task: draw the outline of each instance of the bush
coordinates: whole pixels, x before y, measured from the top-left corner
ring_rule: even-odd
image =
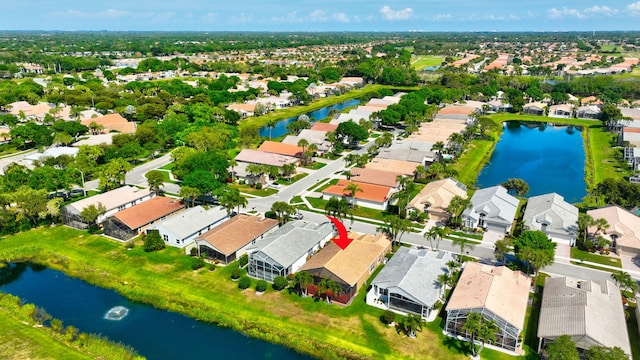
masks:
[[[278,276],[274,278],[273,285],[272,284],[273,289],[277,291],[281,291],[282,290],[288,286],[288,280],[283,276]]]
[[[386,325],[393,323],[395,320],[396,314],[390,310],[386,310],[381,317],[381,321],[385,324],[388,324]]]
[[[135,246],[135,244],[133,240],[131,240],[126,242],[126,248],[129,249],[133,249]]]
[[[214,264],[208,264],[208,267],[209,271],[215,271],[216,269],[216,265]]]
[[[262,292],[266,291],[268,283],[264,280],[259,280],[256,285],[256,288],[255,288],[257,292]]]
[[[197,257],[192,259],[192,265],[191,265],[193,270],[197,270],[203,268],[206,264],[203,258],[201,257]]]
[[[249,277],[243,276],[245,277],[240,278],[238,285],[239,289],[244,290],[250,287],[251,283],[251,281]]]
[[[159,231],[155,230],[149,230],[147,234],[144,239],[144,248],[145,252],[150,252],[164,249],[165,245],[159,233]]]
[[[234,268],[232,271],[231,277],[234,281],[235,280],[239,279],[242,275],[242,269],[238,268]]]
[[[278,219],[278,217],[276,213],[272,211],[266,211],[265,213],[265,217],[267,218],[274,219]]]
[[[193,258],[194,257],[198,255],[198,251],[196,247],[193,247],[192,249],[191,247],[190,254]]]
[[[248,263],[248,256],[246,253],[239,258],[239,266],[242,267],[246,266]]]
[[[245,185],[246,183],[246,181],[244,180],[240,180],[239,183],[241,185]]]
[[[255,189],[258,190],[262,189],[263,186],[262,183],[256,183],[255,185]]]

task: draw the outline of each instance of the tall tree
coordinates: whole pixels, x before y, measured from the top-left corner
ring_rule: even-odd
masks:
[[[588,236],[588,228],[595,225],[595,220],[591,215],[584,213],[580,213],[578,219],[578,226],[579,230],[583,235],[583,241],[586,241]]]
[[[499,260],[501,264],[505,265],[505,257],[509,250],[507,243],[505,240],[497,240],[494,245],[494,253],[495,257]]]
[[[400,218],[399,216],[393,215],[389,215],[385,220],[385,224],[377,228],[377,231],[380,231],[388,235],[394,245],[400,244],[403,234],[410,230],[411,226],[411,222],[409,220]]]
[[[517,195],[521,197],[526,195],[529,191],[529,186],[523,179],[517,178],[510,178],[506,181],[501,184],[508,192],[513,192]]]
[[[145,176],[146,177],[148,186],[150,190],[156,193],[159,193],[164,185],[164,177],[161,171],[157,170],[153,170],[146,173]]]
[[[470,200],[462,197],[456,194],[451,200],[448,207],[447,206],[447,211],[451,218],[450,223],[455,226],[460,226],[460,217],[462,213],[470,204]]]
[[[271,211],[275,213],[281,226],[288,221],[289,217],[296,212],[296,208],[286,202],[282,201],[278,201],[273,203],[271,207]]]
[[[180,189],[180,193],[179,195],[184,199],[190,199],[191,201],[192,208],[195,204],[195,199],[202,194],[200,190],[194,187],[186,186],[181,186]]]
[[[322,278],[318,284],[318,293],[325,298],[326,302],[330,304],[331,302],[331,297],[335,297],[342,292],[342,287],[332,279]]]
[[[514,247],[516,255],[518,258],[526,262],[533,268],[535,278],[537,275],[539,270],[544,267],[553,263],[557,244],[547,236],[544,232],[537,230],[527,230],[514,240]]]
[[[465,250],[470,250],[474,248],[475,247],[473,243],[468,238],[462,237],[453,237],[452,240],[452,244],[454,247],[456,246],[460,248],[460,251],[459,262],[462,263],[463,257],[465,253]]]
[[[402,319],[399,325],[402,329],[409,337],[414,338],[416,337],[416,332],[421,332],[425,323],[424,319],[419,315],[411,313],[408,313],[407,316]]]
[[[547,345],[545,351],[546,355],[549,360],[576,360],[580,359],[578,351],[575,344],[569,335],[561,335],[553,342]]]
[[[595,346],[591,346],[587,352],[587,360],[629,360],[629,356],[619,347],[615,347]]]
[[[312,285],[314,283],[314,279],[312,275],[305,271],[300,271],[294,274],[293,280],[296,287],[300,290],[300,294],[303,296],[307,296],[307,291],[308,285]]]
[[[357,192],[363,192],[362,188],[356,183],[354,182],[350,182],[344,189],[349,195],[351,197],[352,207],[355,208],[356,200],[355,196]]]

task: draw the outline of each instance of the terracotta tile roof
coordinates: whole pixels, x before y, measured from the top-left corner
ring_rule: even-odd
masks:
[[[155,197],[151,199],[116,213],[114,217],[131,229],[137,229],[156,220],[173,213],[185,207],[185,206],[180,200],[164,197]]]
[[[432,212],[435,210],[445,212],[451,201],[456,195],[466,199],[467,197],[466,189],[460,183],[453,179],[449,178],[441,180],[435,181],[428,184],[411,200],[407,206],[407,208],[414,208],[420,211],[424,209],[424,204],[429,204],[429,208]]]
[[[474,107],[466,106],[455,105],[451,105],[443,108],[438,111],[439,116],[440,115],[449,115],[453,114],[464,115],[469,115],[473,113],[476,109]]]
[[[336,130],[338,126],[337,124],[324,123],[320,122],[315,122],[311,128],[311,130],[316,130],[323,131],[332,132]]]
[[[387,159],[375,158],[365,166],[368,169],[374,169],[388,171],[397,172],[406,175],[414,175],[416,168],[420,165],[417,163],[398,160]]]
[[[531,283],[531,279],[519,271],[513,271],[504,266],[498,267],[468,261],[446,307],[447,311],[455,309],[471,309],[486,308],[518,329],[523,329]]]
[[[266,141],[257,149],[260,151],[290,156],[300,156],[303,151],[302,147],[299,147],[295,145],[285,144],[278,142],[270,141]]]
[[[278,225],[278,221],[273,219],[263,218],[243,214],[239,214],[222,224],[206,232],[197,238],[196,241],[205,241],[214,247],[221,253],[228,256],[232,254],[263,234]]]
[[[614,205],[587,211],[587,214],[591,215],[594,219],[605,218],[610,226],[606,231],[605,237],[610,237],[612,234],[617,236],[616,242],[618,246],[630,248],[637,250],[640,249],[640,218],[632,213],[618,206]],[[594,227],[589,229],[590,233],[595,233],[597,229]]]
[[[298,271],[311,271],[315,269],[321,270],[325,269],[344,283],[352,287],[357,285],[365,276],[369,274],[371,264],[377,264],[379,259],[390,250],[391,243],[387,236],[383,234],[372,235],[368,234],[350,233],[348,236],[354,240],[343,250],[332,241],[320,251],[308,260]]]
[[[623,130],[623,132],[628,133],[640,133],[640,128],[636,128],[626,127]]]
[[[341,179],[337,184],[328,187],[322,192],[329,194],[339,196],[349,196],[349,193],[344,189],[351,183],[355,183],[363,190],[355,193],[355,198],[358,199],[383,203],[388,198],[391,187],[370,184],[353,181],[349,181]]]
[[[103,133],[107,133],[113,131],[117,131],[123,133],[135,133],[136,127],[134,122],[129,122],[123,117],[119,113],[115,113],[99,117],[82,120],[81,123],[82,125],[89,126],[93,122],[104,127]]]
[[[397,177],[403,175],[403,174],[396,172],[387,171],[368,168],[352,168],[350,171],[352,175],[351,179],[358,182],[371,184],[392,187],[397,187],[398,183]]]
[[[232,104],[227,107],[227,109],[232,110],[237,110],[241,111],[254,112],[256,107],[256,104],[236,103],[237,104]]]

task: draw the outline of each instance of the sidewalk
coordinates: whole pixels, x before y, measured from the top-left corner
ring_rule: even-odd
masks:
[[[626,272],[635,277],[640,277],[640,271],[628,270],[628,269],[611,266],[582,260],[574,259],[562,256],[556,256],[553,261],[566,263],[568,264],[572,262],[577,263],[574,265],[583,264],[599,267],[598,268],[606,269],[612,271],[622,271]]]

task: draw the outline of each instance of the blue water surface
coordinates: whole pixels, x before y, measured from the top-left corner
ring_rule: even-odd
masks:
[[[565,200],[571,203],[581,202],[583,197],[587,195],[584,177],[585,157],[580,127],[551,125],[542,123],[518,122],[508,122],[500,139],[496,146],[489,163],[484,167],[479,176],[476,186],[480,188],[493,186],[503,182],[510,178],[523,178],[530,187],[527,197],[554,192],[564,196]]]
[[[307,113],[305,114],[311,118],[312,118],[312,122],[322,120],[329,116],[329,112],[333,109],[340,111],[346,108],[360,104],[360,100],[356,99],[352,99],[326,107]],[[269,137],[276,138],[284,135],[289,132],[286,128],[289,123],[296,121],[298,117],[297,116],[282,120],[277,122],[275,128],[270,129],[265,125],[259,129],[259,135],[262,137]]]
[[[24,301],[35,304],[44,309],[55,318],[62,320],[65,325],[73,325],[83,332],[102,334],[114,341],[129,345],[149,360],[202,359],[310,359],[285,347],[247,337],[238,332],[197,321],[179,314],[159,309],[143,304],[130,301],[113,291],[91,285],[81,280],[69,277],[61,272],[37,266],[20,263],[0,270],[0,291],[18,296]],[[107,320],[104,315],[115,306],[123,306],[129,310],[127,315],[119,321]]]

